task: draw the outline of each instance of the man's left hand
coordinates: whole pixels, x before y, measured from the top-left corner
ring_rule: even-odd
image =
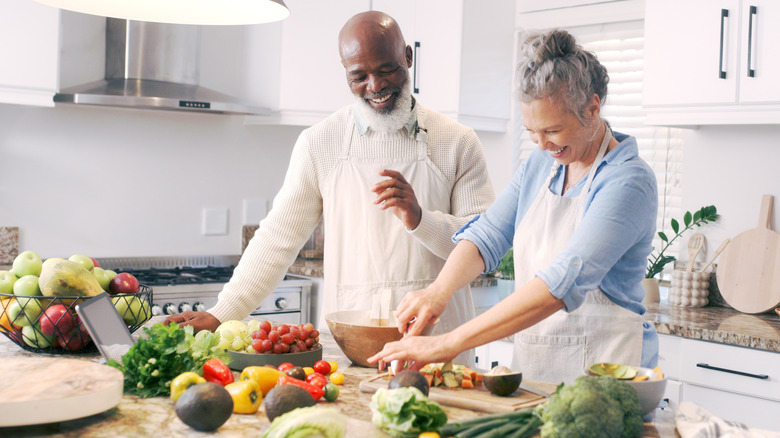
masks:
[[[405,179],[401,173],[389,169],[385,169],[379,172],[379,176],[384,176],[389,178],[378,183],[370,189],[378,195],[374,202],[381,210],[391,209],[394,215],[400,219],[406,228],[411,230],[416,229],[420,222],[422,213],[421,208],[416,198],[413,188]]]

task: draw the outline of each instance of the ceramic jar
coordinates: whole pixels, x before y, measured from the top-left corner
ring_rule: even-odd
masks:
[[[674,270],[672,275],[671,288],[669,291],[668,300],[669,304],[682,307],[702,307],[709,304],[709,272],[688,272],[684,270]]]

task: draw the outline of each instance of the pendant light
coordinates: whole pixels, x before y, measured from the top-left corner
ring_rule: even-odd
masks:
[[[243,25],[264,23],[282,20],[288,17],[290,13],[283,0],[35,0],[40,3],[62,9],[83,13],[108,17],[141,21],[177,24],[204,25]]]

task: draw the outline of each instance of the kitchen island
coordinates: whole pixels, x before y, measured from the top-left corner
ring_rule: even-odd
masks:
[[[147,437],[151,436],[168,437],[202,436],[206,434],[194,430],[182,423],[174,413],[174,403],[167,397],[141,398],[125,393],[118,406],[102,413],[83,418],[58,423],[6,428],[0,428],[0,437],[25,437],[48,436],[81,438],[128,437]],[[371,424],[370,394],[359,392],[358,385],[361,380],[376,376],[376,369],[352,366],[329,334],[323,333],[320,338],[323,349],[323,359],[338,361],[339,369],[346,377],[338,400],[332,403],[321,401],[317,405],[336,408],[349,418],[347,437],[353,438],[387,437]],[[262,406],[256,415],[234,415],[212,435],[223,437],[236,437],[259,436],[269,425]],[[658,410],[654,423],[645,425],[642,437],[678,437],[674,429],[673,415],[669,411]],[[4,336],[0,336],[0,358],[15,357],[41,357],[42,355],[23,350]],[[443,406],[450,420],[476,417],[483,414],[475,411]],[[100,359],[98,354],[60,355],[50,357],[64,357],[95,361]]]

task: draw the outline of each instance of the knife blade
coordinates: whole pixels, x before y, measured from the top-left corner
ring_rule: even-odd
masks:
[[[519,387],[519,388],[523,390],[543,397],[548,398],[552,395],[551,394],[547,392],[540,389],[534,387],[524,382],[522,382]]]

